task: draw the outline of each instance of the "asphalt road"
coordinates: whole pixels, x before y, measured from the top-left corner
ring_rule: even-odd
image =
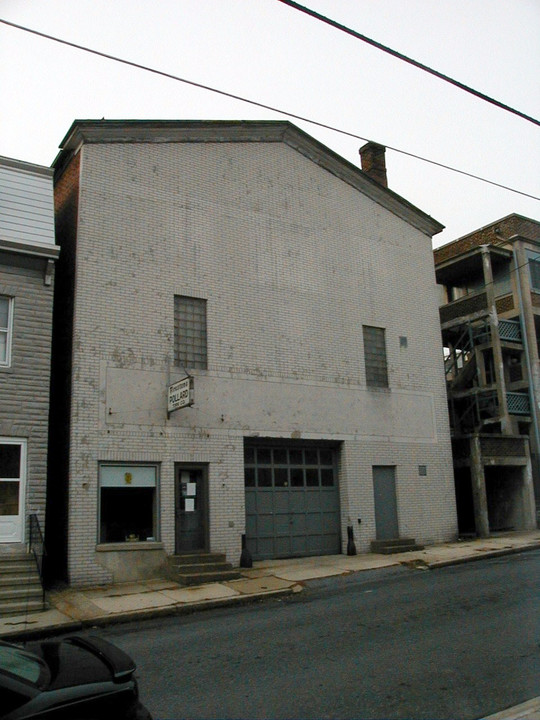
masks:
[[[400,568],[308,582],[306,592],[280,600],[269,600],[247,606],[200,612],[187,616],[112,627],[98,631],[129,652],[138,662],[142,699],[156,718],[446,718],[475,719],[540,695],[540,550],[511,556],[431,571]]]

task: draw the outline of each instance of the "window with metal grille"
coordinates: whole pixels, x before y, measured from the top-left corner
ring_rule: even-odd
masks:
[[[207,363],[206,301],[204,299],[181,296],[175,296],[174,301],[174,352],[175,364],[187,368],[194,368],[207,369]]]
[[[10,362],[11,331],[12,319],[12,298],[4,296],[0,296],[0,366],[8,366]]]
[[[364,355],[365,363],[366,380],[368,387],[388,387],[388,379],[385,334],[385,329],[371,326],[363,326]]]

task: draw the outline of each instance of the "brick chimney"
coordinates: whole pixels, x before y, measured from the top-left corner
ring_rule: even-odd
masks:
[[[388,187],[386,170],[385,155],[386,148],[379,144],[370,141],[360,148],[361,166],[363,172],[382,186],[386,188]]]

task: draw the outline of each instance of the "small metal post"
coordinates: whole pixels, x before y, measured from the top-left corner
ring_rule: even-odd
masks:
[[[240,567],[249,568],[253,567],[253,562],[251,554],[247,546],[246,540],[246,536],[244,533],[242,536],[242,550],[240,560]]]
[[[350,556],[356,555],[356,549],[354,539],[353,529],[352,525],[347,527],[348,540],[347,549],[347,555]]]

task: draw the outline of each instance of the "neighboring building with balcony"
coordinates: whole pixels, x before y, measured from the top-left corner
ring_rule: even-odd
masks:
[[[35,547],[41,557],[41,542],[37,528],[45,529],[47,482],[47,456],[54,271],[59,249],[55,244],[53,194],[53,171],[49,168],[2,157],[0,161],[0,563],[0,614],[15,613],[21,609],[38,609],[41,605],[40,585],[32,578],[33,559],[19,558],[19,554],[26,555],[27,546]],[[30,573],[22,569],[29,559]]]
[[[461,533],[474,532],[482,537],[497,530],[531,528],[536,526],[535,500],[540,505],[539,453],[540,349],[540,222],[513,214],[434,251],[437,283],[445,290],[440,311],[452,435],[458,516]]]
[[[424,545],[457,538],[451,449],[431,239],[443,226],[385,187],[384,148],[375,147],[368,166],[377,170],[379,182],[288,122],[74,121],[54,164],[57,235],[62,251],[58,269],[53,386],[55,478],[61,479],[51,503],[67,533],[57,552],[67,549],[67,579],[73,584],[130,580],[158,573],[168,555],[222,553],[233,566],[240,561],[243,537],[254,559],[342,553],[351,527],[358,551],[369,551],[372,541],[416,540]]]

